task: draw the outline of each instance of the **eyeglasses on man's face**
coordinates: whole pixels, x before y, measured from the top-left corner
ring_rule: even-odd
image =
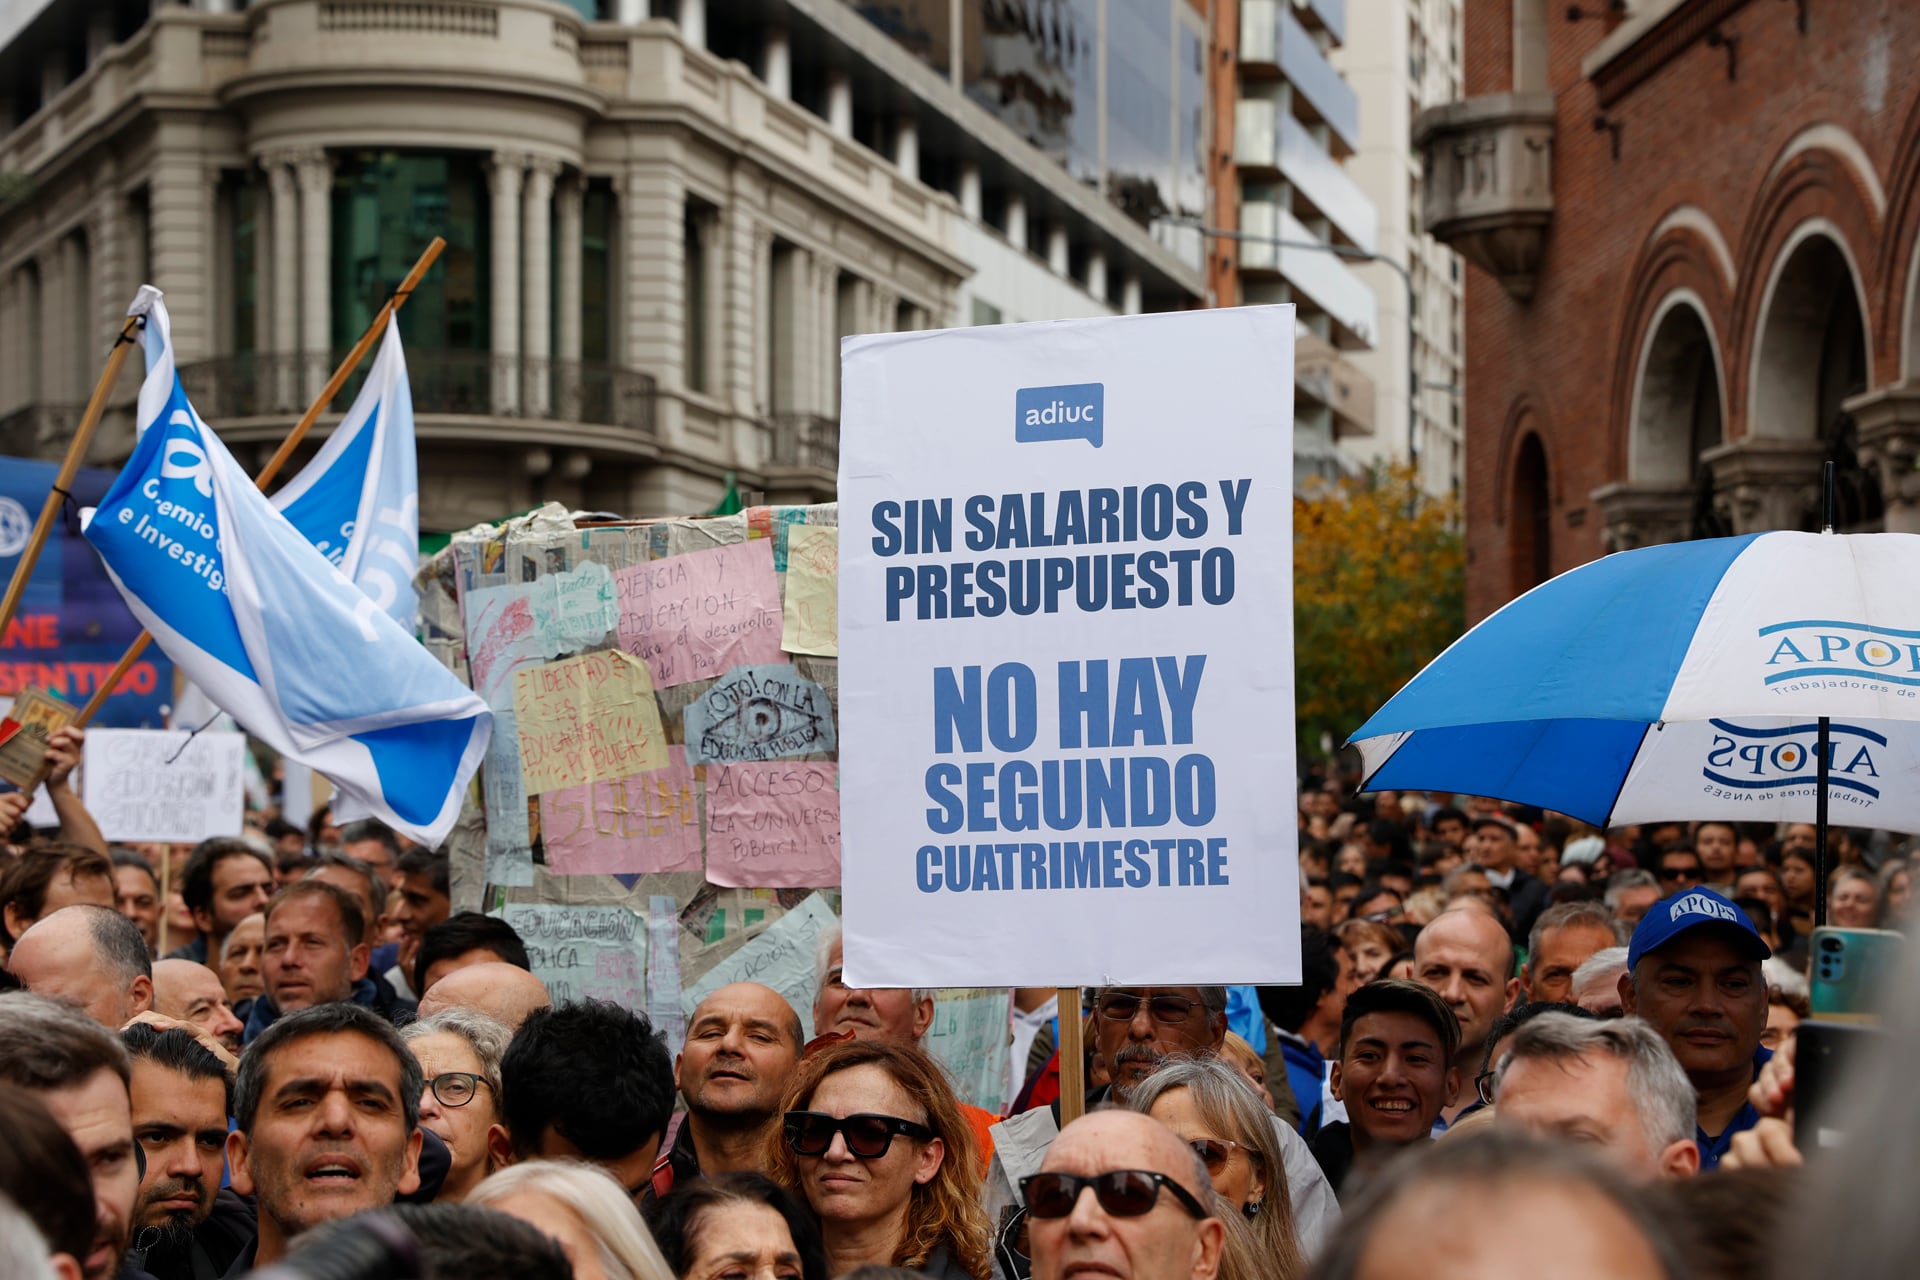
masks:
[[[1147,1170],[1117,1170],[1095,1175],[1079,1175],[1062,1172],[1042,1172],[1022,1179],[1020,1185],[1029,1215],[1035,1219],[1059,1219],[1071,1214],[1083,1191],[1091,1188],[1101,1209],[1113,1217],[1140,1217],[1154,1209],[1161,1188],[1165,1187],[1191,1216],[1199,1220],[1211,1216],[1197,1198],[1171,1176]]]
[[[1171,994],[1161,994],[1148,997],[1122,992],[1112,992],[1101,997],[1097,1006],[1100,1016],[1106,1020],[1124,1022],[1134,1020],[1144,1002],[1152,1021],[1165,1025],[1179,1025],[1188,1021],[1194,1009],[1202,1006],[1199,1001]]]

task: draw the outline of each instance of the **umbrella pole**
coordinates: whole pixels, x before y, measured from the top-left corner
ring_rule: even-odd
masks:
[[[1817,723],[1817,745],[1814,867],[1816,874],[1816,890],[1814,906],[1814,923],[1817,928],[1826,924],[1828,892],[1827,886],[1829,837],[1830,717],[1820,716]],[[1836,470],[1834,461],[1828,459],[1823,468],[1822,497],[1822,533],[1833,534],[1836,511]]]
[[[1818,927],[1827,924],[1827,885],[1829,842],[1828,836],[1829,824],[1828,798],[1830,763],[1830,718],[1823,716],[1818,719],[1816,786],[1814,869],[1816,873],[1816,890],[1814,906],[1814,925]]]

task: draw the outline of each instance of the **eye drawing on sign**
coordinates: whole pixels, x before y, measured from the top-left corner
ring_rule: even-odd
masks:
[[[759,761],[833,751],[837,743],[830,705],[822,687],[799,676],[794,667],[778,664],[738,666],[685,710],[687,752],[689,763],[728,763]]]

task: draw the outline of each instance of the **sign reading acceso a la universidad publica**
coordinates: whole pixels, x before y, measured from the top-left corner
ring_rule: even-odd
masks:
[[[929,986],[1286,983],[1299,981],[1291,572],[1293,308],[1282,306],[858,337],[843,343],[840,503],[840,756],[845,962],[849,985]]]

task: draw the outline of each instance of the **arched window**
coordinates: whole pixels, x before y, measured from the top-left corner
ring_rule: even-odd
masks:
[[[1522,441],[1515,456],[1508,508],[1510,534],[1512,595],[1516,597],[1545,581],[1552,574],[1550,485],[1546,455],[1538,434],[1529,433]]]

